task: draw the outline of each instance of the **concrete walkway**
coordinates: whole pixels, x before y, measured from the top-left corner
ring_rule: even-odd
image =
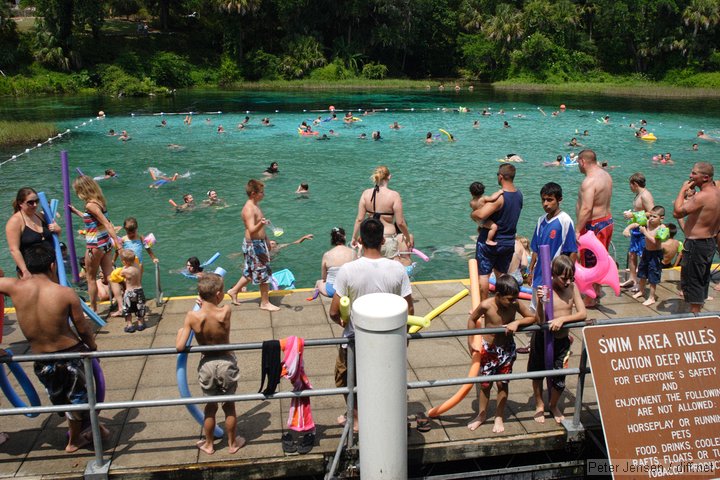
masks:
[[[279,440],[285,429],[289,400],[238,403],[238,432],[247,438],[249,444],[234,455],[228,454],[226,440],[216,443],[216,455],[201,454],[194,444],[200,437],[200,428],[183,406],[106,411],[101,414],[102,421],[112,430],[112,437],[106,446],[106,458],[110,456],[112,477],[135,478],[200,476],[198,470],[213,469],[213,478],[265,478],[324,474],[327,460],[337,447],[342,432],[335,419],[345,410],[342,397],[313,397],[312,407],[317,429],[317,443],[311,454],[285,457]],[[442,418],[431,421],[433,430],[422,434],[413,427],[409,437],[410,459],[427,463],[480,456],[562,448],[566,431],[549,419],[542,425],[532,420],[534,412],[530,380],[511,382],[504,435],[492,434],[490,421],[471,433],[465,425],[477,412],[477,399],[474,392]],[[0,477],[29,478],[80,478],[93,453],[90,449],[74,454],[64,454],[66,425],[62,417],[44,414],[32,419],[21,416],[0,416],[0,430],[10,433],[10,440],[0,447]],[[256,294],[246,294],[242,305],[233,307],[232,343],[256,342],[296,335],[307,339],[341,337],[341,329],[328,318],[329,299],[306,301],[309,292],[300,290],[273,294],[272,301],[282,309],[273,313],[259,310]],[[179,398],[175,378],[175,354],[144,357],[107,359],[102,362],[107,384],[106,401],[122,401]],[[192,299],[177,299],[157,308],[152,300],[147,330],[131,334],[124,333],[122,319],[112,319],[96,334],[100,350],[171,347],[186,312],[192,307]],[[408,350],[408,381],[465,377],[470,366],[465,337],[412,341]],[[665,272],[665,280],[658,288],[659,302],[648,308],[625,293],[616,298],[608,291],[599,309],[590,310],[589,318],[648,317],[682,312],[684,305],[676,296],[677,272]],[[466,281],[413,283],[416,315],[424,315],[467,286]],[[314,388],[333,388],[336,347],[316,347],[305,350],[305,367]],[[238,352],[241,377],[238,393],[256,393],[260,385],[260,351]],[[452,396],[457,386],[410,390],[408,413],[422,412]],[[471,300],[467,296],[433,321],[430,331],[465,328]],[[17,354],[29,352],[12,313],[5,318],[3,346],[9,346]],[[599,424],[592,380],[588,377],[581,420],[587,425]],[[576,381],[568,376],[568,388],[563,397],[565,416],[572,416]],[[577,367],[582,343],[580,330],[573,330],[571,367]],[[190,386],[194,396],[201,396],[194,374],[199,357],[196,353],[189,358]],[[28,364],[24,365],[46,406],[49,402]],[[519,355],[514,372],[525,372],[527,356]],[[705,304],[708,311],[720,310],[720,302],[713,300]],[[527,345],[528,334],[517,334],[518,346]],[[278,391],[291,391],[288,381],[282,380]],[[494,400],[489,407],[492,416]]]

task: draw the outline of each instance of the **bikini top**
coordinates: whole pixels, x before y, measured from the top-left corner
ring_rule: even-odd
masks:
[[[376,195],[379,191],[379,185],[375,185],[371,198],[372,203],[373,207],[373,211],[368,211],[369,215],[370,213],[374,219],[379,219],[383,215],[387,215],[391,216],[394,215],[394,212],[384,213],[386,212],[377,212],[376,209]]]
[[[41,221],[42,229],[42,234],[29,227],[25,219],[25,215],[21,213],[23,219],[24,227],[21,234],[20,241],[20,250],[23,254],[26,249],[39,243],[46,243],[50,246],[53,246],[51,233],[48,225],[42,218],[37,215],[34,215]]]

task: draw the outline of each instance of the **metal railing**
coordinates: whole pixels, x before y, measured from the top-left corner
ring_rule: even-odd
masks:
[[[261,393],[162,399],[107,402],[98,402],[95,381],[93,374],[92,359],[166,355],[178,355],[176,348],[135,349],[107,351],[17,355],[0,358],[0,363],[42,361],[68,359],[82,359],[86,376],[89,403],[83,404],[13,408],[0,408],[0,416],[79,411],[89,411],[94,449],[94,458],[88,464],[85,471],[85,478],[108,478],[110,459],[104,459],[98,412],[104,410],[201,404],[214,402],[275,400],[318,396],[347,395],[346,423],[337,450],[325,478],[334,478],[343,450],[354,448],[354,436],[350,434],[353,424],[354,395],[356,388],[354,384],[355,359],[352,341],[344,338],[328,339],[309,339],[304,342],[306,347],[319,347],[341,345],[348,345],[347,374],[348,387],[316,389],[296,392],[280,392],[267,396]],[[557,376],[578,375],[574,414],[571,424],[572,428],[582,431],[580,416],[586,374],[591,371],[587,366],[587,353],[583,344],[579,367],[559,370],[548,370],[524,373],[416,381],[407,383],[407,389],[428,388],[486,382],[519,380]],[[408,334],[409,341],[506,332],[504,328],[484,328]],[[183,352],[196,353],[223,351],[245,351],[262,349],[262,343],[253,343],[190,347]],[[687,318],[693,314],[677,314],[652,317],[636,317],[593,321],[593,325],[606,325],[636,322],[681,319]],[[523,328],[519,332],[544,331],[542,326],[533,325]],[[585,322],[575,322],[564,327],[572,329],[588,326]],[[715,316],[720,312],[709,312],[702,315]]]

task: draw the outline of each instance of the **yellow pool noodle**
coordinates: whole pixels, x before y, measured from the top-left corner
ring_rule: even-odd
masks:
[[[349,322],[350,314],[350,301],[349,297],[343,296],[340,300],[340,314],[341,320],[345,323]]]
[[[469,294],[469,292],[466,288],[462,290],[449,299],[447,300],[423,317],[425,319],[429,322]],[[409,333],[416,333],[423,327],[417,326],[413,326],[409,329]]]

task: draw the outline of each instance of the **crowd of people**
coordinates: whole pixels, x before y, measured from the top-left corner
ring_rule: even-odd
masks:
[[[550,181],[538,192],[544,213],[538,220],[528,250],[516,233],[525,195],[514,185],[518,167],[511,163],[500,163],[495,177],[500,190],[484,197],[485,186],[478,182],[471,183],[470,217],[479,227],[476,248],[481,302],[468,317],[468,328],[504,327],[504,333],[469,336],[470,354],[479,356],[483,375],[510,373],[518,354],[513,335],[521,326],[546,322],[543,303],[552,294],[555,313],[548,326],[554,337],[554,368],[564,368],[570,342],[565,324],[586,319],[586,308],[597,308],[603,293],[596,285],[596,298],[583,298],[574,282],[576,260],[591,269],[598,261],[589,249],[578,257],[579,237],[591,230],[608,251],[615,225],[611,210],[613,179],[587,148],[576,156],[583,177],[575,207],[575,220],[561,208],[562,186]],[[708,296],[712,261],[720,229],[720,188],[715,184],[713,165],[698,161],[678,192],[670,209],[679,226],[665,223],[666,209],[656,204],[642,172],[628,178],[635,200],[624,216],[630,221],[624,233],[631,237],[629,275],[624,285],[640,299],[650,287],[645,306],[657,302],[655,288],[660,281],[663,267],[681,265],[681,293],[691,313],[698,314]],[[403,260],[416,244],[406,219],[401,194],[388,187],[392,177],[387,166],[377,166],[371,177],[372,187],[362,191],[350,239],[341,225],[330,230],[330,248],[322,257],[321,278],[316,285],[318,293],[331,298],[329,317],[343,327],[343,337],[354,337],[353,319],[340,316],[340,300],[347,295],[351,302],[369,293],[394,293],[406,299],[410,315],[414,312],[410,281]],[[17,278],[0,277],[0,293],[11,296],[20,327],[34,353],[93,351],[97,347],[75,291],[57,284],[53,237],[62,231],[55,221],[48,222],[38,209],[38,193],[31,188],[21,188],[13,203],[14,213],[6,224],[6,239],[17,270]],[[82,210],[68,204],[71,211],[83,219],[86,234],[84,262],[90,307],[95,311],[100,294],[97,279],[100,272],[119,304],[116,315],[125,317],[125,331],[131,333],[145,329],[145,297],[142,287],[142,254],[145,249],[155,263],[158,259],[140,233],[135,218],[125,219],[123,238],[108,218],[109,208],[98,182],[82,174],[73,183],[74,192],[83,203]],[[234,304],[241,289],[252,283],[260,289],[259,308],[272,312],[280,309],[270,301],[271,251],[280,247],[267,239],[271,224],[259,206],[266,195],[264,182],[252,178],[246,185],[247,198],[241,214],[245,230],[242,249],[244,261],[241,277],[227,292]],[[177,350],[184,350],[191,331],[202,345],[230,344],[231,308],[221,305],[225,295],[223,278],[215,273],[198,274],[199,310],[188,313],[177,337]],[[35,363],[39,379],[48,389],[54,405],[87,402],[83,368],[74,360]],[[198,378],[205,395],[232,394],[237,387],[237,363],[232,352],[204,353]],[[65,450],[71,453],[91,441],[81,430],[85,413],[67,413],[70,432]],[[246,441],[237,435],[234,403],[224,402],[229,452],[239,451]],[[196,445],[205,453],[212,454],[214,420],[218,405],[210,402],[205,407],[205,439]],[[504,432],[503,418],[509,382],[496,382],[497,396],[493,432]],[[487,420],[491,383],[483,383],[479,391],[478,415],[467,425],[472,431]],[[549,245],[552,261],[552,285],[542,285],[538,256],[541,245]],[[540,333],[532,335],[528,370],[543,370],[545,363]],[[564,418],[558,404],[564,387],[564,377],[553,377],[549,409],[556,422]],[[347,386],[347,350],[340,346],[335,369],[336,386]],[[546,408],[542,398],[542,381],[534,381],[535,421],[544,422]],[[524,281],[533,288],[531,304],[517,301]],[[684,247],[674,237],[679,228],[685,235]],[[266,173],[271,176],[280,173],[275,161]],[[210,190],[207,201],[218,203],[217,192]],[[122,268],[113,271],[114,256],[120,257]],[[188,269],[201,270],[198,262],[188,262]],[[496,295],[488,295],[492,276]],[[418,417],[418,428],[428,427],[422,417]],[[58,376],[59,368],[73,375]],[[313,238],[307,234],[293,244]],[[339,424],[350,420],[341,414]],[[516,274],[526,266],[526,276]],[[68,314],[75,328],[68,327]]]

